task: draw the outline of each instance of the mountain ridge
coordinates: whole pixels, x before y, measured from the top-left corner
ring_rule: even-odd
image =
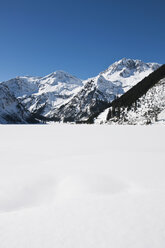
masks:
[[[160,67],[160,65],[156,63],[145,63],[140,60],[135,60],[123,58],[109,66],[105,71],[101,72],[95,77],[85,80],[78,79],[70,74],[61,70],[52,73],[43,77],[30,77],[32,76],[17,77],[1,83],[2,85],[7,86],[10,92],[25,109],[27,111],[36,118],[42,121],[46,121],[79,122],[86,122],[91,116],[100,111],[117,98],[122,95],[145,77]]]

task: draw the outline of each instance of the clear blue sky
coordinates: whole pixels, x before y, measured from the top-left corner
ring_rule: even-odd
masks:
[[[42,76],[57,70],[63,70],[83,79],[96,75],[114,62],[124,57],[131,58],[140,59],[146,62],[154,62],[165,63],[165,0],[140,0],[136,1],[126,0],[45,0],[0,0],[0,81],[9,79],[18,75],[34,75]]]

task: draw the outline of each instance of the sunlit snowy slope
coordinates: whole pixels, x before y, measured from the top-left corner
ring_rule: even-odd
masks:
[[[118,101],[119,105],[115,107],[111,106],[111,107],[106,109],[95,119],[95,123],[105,123],[118,125],[119,124],[127,124],[136,125],[141,124],[139,125],[150,124],[165,124],[165,118],[164,114],[165,104],[165,78],[163,78],[160,80],[146,92],[142,94],[142,96],[138,98],[131,104],[128,106],[123,107],[125,106],[120,105],[121,98],[120,98],[115,101]],[[133,97],[133,91],[129,96]],[[149,83],[153,81],[149,80],[148,80]],[[135,99],[136,99],[136,95],[135,94]],[[128,92],[131,92],[132,88],[131,90]],[[127,97],[124,99],[128,99]],[[137,90],[136,93],[137,95]],[[113,111],[115,110],[116,112]]]
[[[46,76],[41,78],[37,77],[18,77],[2,83],[2,85],[7,86],[10,91],[21,103],[26,109],[32,113],[41,113],[45,117],[50,114],[53,109],[58,107],[62,104],[66,103],[77,91],[83,85],[81,80],[65,72],[61,71],[58,71]]]
[[[159,68],[160,65],[156,63],[145,63],[139,60],[127,59],[125,58],[118,61],[111,65],[107,70],[92,78],[83,81],[63,71],[56,71],[44,77],[18,77],[2,83],[0,84],[8,88],[8,90],[25,109],[25,110],[30,112],[33,116],[40,120],[53,121],[76,122],[84,121],[88,120],[90,116],[100,111],[100,109],[112,101],[117,97],[123,94],[149,74]],[[0,123],[2,122],[0,117]]]
[[[136,127],[100,125],[61,125],[0,126],[1,139],[0,146],[0,248],[50,248],[54,247],[63,248],[108,248],[164,248],[165,242],[165,171],[164,146],[165,134],[163,126]]]

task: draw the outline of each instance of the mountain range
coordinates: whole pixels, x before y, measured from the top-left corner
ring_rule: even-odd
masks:
[[[159,115],[164,109],[164,81],[162,77],[160,82],[151,88],[139,99],[141,108],[137,110],[138,112],[138,120],[134,121],[132,120],[135,113],[135,109],[131,112],[127,113],[127,121],[120,120],[116,121],[113,115],[113,120],[107,119],[107,115],[112,103],[126,94],[145,78],[159,69],[161,65],[157,63],[145,63],[139,60],[136,60],[123,58],[110,66],[104,71],[92,78],[86,80],[82,80],[63,71],[56,71],[44,77],[29,77],[31,76],[17,77],[0,83],[0,123],[4,124],[11,123],[43,123],[52,121],[80,123],[88,123],[92,122],[101,123],[105,122],[110,124],[114,123],[123,124],[143,124],[150,123],[143,120],[144,118],[139,117],[143,115],[142,109],[151,107],[149,103],[154,103],[158,109]]]

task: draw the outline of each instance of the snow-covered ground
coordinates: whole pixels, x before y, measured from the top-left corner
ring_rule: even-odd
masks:
[[[15,126],[0,126],[1,137],[0,142],[0,248],[92,248],[165,248],[165,148],[164,144],[165,134],[163,126],[121,126],[99,125],[56,125],[34,126],[27,125]]]

